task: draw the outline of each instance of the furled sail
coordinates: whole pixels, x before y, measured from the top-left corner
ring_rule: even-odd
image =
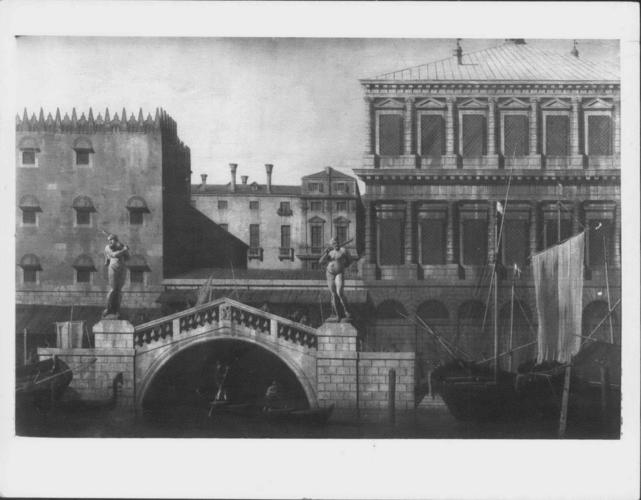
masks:
[[[533,256],[532,261],[536,296],[538,320],[538,351],[537,362],[556,361],[563,363],[569,362],[572,356],[579,351],[581,340],[580,336],[581,328],[584,250],[584,233],[580,233],[562,243]]]

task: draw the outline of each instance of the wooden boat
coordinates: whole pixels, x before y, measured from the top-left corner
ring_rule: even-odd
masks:
[[[73,377],[72,371],[66,363],[55,356],[54,357],[21,367],[16,369],[16,409],[19,414],[36,410],[40,412],[48,412],[62,395],[71,382]]]
[[[66,413],[74,413],[97,412],[115,409],[117,402],[118,390],[123,386],[123,373],[121,372],[116,375],[112,381],[112,393],[110,397],[105,399],[88,400],[84,399],[60,399],[54,403],[56,409]]]

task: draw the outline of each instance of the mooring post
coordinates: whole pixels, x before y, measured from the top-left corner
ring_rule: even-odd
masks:
[[[395,402],[396,380],[396,373],[394,369],[390,369],[388,377],[388,400],[389,420],[390,424],[395,424]]]
[[[601,391],[601,416],[604,426],[607,422],[609,414],[609,394],[610,390],[609,371],[608,367],[604,365],[600,365]]]
[[[561,409],[559,425],[558,434],[559,438],[564,438],[565,436],[567,424],[567,418],[569,399],[570,386],[571,374],[571,367],[567,366],[565,369],[565,373],[564,384],[563,388]]]

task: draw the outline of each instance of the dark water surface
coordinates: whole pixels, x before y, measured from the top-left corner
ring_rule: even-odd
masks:
[[[387,412],[363,414],[358,421],[353,414],[335,413],[327,424],[321,426],[317,425],[285,422],[272,422],[261,418],[222,414],[209,418],[206,409],[182,406],[167,409],[160,413],[135,417],[107,411],[100,414],[84,415],[66,415],[56,411],[46,415],[33,415],[29,418],[21,418],[16,425],[16,433],[23,436],[56,437],[191,438],[398,438],[444,439],[557,439],[558,421],[514,422],[489,422],[485,423],[463,422],[456,420],[446,408],[420,408],[414,411],[398,412],[394,423],[390,423]],[[618,439],[618,431],[609,431],[596,423],[573,424],[569,422],[565,438],[574,439]]]

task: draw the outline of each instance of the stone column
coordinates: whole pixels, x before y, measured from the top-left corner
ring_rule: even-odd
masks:
[[[374,238],[373,203],[369,201],[365,203],[365,250],[367,262],[374,263],[375,261],[373,239]]]
[[[488,124],[487,147],[487,155],[495,155],[496,153],[495,120],[495,99],[491,97],[488,100]]]
[[[404,155],[412,155],[416,154],[414,136],[413,118],[415,101],[414,97],[407,97],[405,100],[404,129]]]
[[[530,255],[536,254],[537,250],[537,225],[538,217],[537,202],[532,202],[531,205],[530,215],[529,234]]]
[[[366,105],[365,134],[365,148],[364,155],[374,155],[374,128],[373,111],[374,107],[373,105],[374,99],[368,95],[364,99]]]
[[[580,98],[574,96],[572,99],[571,126],[570,145],[570,155],[571,153],[570,164],[570,168],[582,168],[582,159],[580,151],[580,128],[579,124],[580,102]]]
[[[536,96],[530,99],[531,106],[529,116],[529,159],[528,166],[531,168],[541,168],[541,157],[538,145],[539,141],[538,126],[538,106],[539,100]]]
[[[454,252],[455,247],[454,236],[455,233],[454,228],[454,211],[456,206],[455,202],[448,202],[447,213],[447,218],[446,235],[447,240],[446,247],[446,262],[449,264],[453,264],[457,262]]]
[[[455,150],[455,119],[454,108],[455,100],[452,96],[445,99],[447,105],[446,120],[446,153],[442,160],[443,162],[443,166],[447,168],[457,168],[457,156]]]
[[[410,201],[406,202],[405,216],[404,255],[405,253],[404,260],[405,264],[410,264],[415,262],[413,248],[414,212],[414,203]]]

